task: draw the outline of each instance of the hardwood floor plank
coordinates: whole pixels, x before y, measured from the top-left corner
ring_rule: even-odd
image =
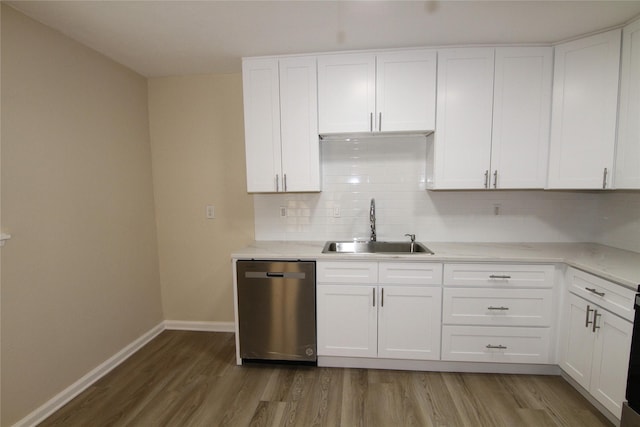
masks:
[[[228,333],[165,331],[42,423],[41,426],[179,426],[287,427],[336,426],[353,427],[426,426],[459,427],[492,426],[611,426],[606,419],[561,377],[551,376],[473,374],[355,369],[323,368],[269,364],[235,366],[235,335]]]
[[[341,414],[340,418],[343,425],[347,426],[360,427],[364,425],[365,413],[365,403],[368,392],[368,375],[369,371],[362,369],[345,369],[343,377],[343,389],[341,405]]]

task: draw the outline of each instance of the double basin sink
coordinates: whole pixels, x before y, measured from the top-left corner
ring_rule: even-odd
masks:
[[[429,248],[418,242],[405,242],[383,241],[328,241],[323,248],[322,253],[337,253],[354,254],[356,253],[371,254],[379,253],[384,254],[413,254],[411,253],[432,255],[434,254]]]

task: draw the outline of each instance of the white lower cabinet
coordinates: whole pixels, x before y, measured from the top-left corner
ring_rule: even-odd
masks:
[[[317,334],[318,354],[329,356],[376,357],[377,353],[377,310],[374,299],[377,291],[377,286],[351,285],[319,285],[317,287]]]
[[[380,296],[380,305],[378,309],[378,357],[402,359],[436,360],[440,359],[440,333],[441,329],[440,316],[441,287],[401,286],[380,286],[379,290]]]
[[[442,360],[454,361],[546,364],[551,362],[551,348],[553,303],[554,265],[476,264],[448,264],[444,266],[443,316],[442,339]]]
[[[431,263],[363,263],[317,262],[318,283],[317,288],[317,340],[319,356],[330,356],[425,360],[436,360],[440,359],[441,303],[441,289],[442,265]],[[359,277],[362,283],[354,283],[354,276]]]
[[[577,287],[575,282],[602,280],[586,273],[570,268],[567,275],[569,293],[565,304],[565,313],[560,365],[563,370],[608,410],[620,419],[622,404],[625,392],[632,330],[632,323],[608,310],[598,303],[601,298],[606,303],[607,292],[590,295],[586,299],[573,293]],[[618,286],[619,290],[626,291],[631,295],[634,291]]]

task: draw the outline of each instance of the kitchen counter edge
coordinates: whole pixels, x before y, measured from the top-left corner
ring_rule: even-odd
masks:
[[[240,259],[342,261],[409,261],[432,262],[500,262],[548,263],[563,263],[635,290],[640,282],[640,253],[593,243],[425,243],[435,254],[322,254],[325,241],[254,241],[253,243],[232,253],[231,259]]]

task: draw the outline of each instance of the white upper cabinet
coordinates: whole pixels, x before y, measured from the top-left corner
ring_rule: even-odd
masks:
[[[430,189],[471,189],[544,188],[546,184],[547,161],[551,99],[552,65],[552,48],[495,48],[447,49],[439,53],[437,121]]]
[[[322,56],[318,57],[318,109],[319,133],[364,132],[369,132],[373,130],[373,120],[375,105],[375,56],[371,54],[342,54]]]
[[[277,175],[281,173],[280,140],[280,112],[278,66],[278,61],[274,59],[253,59],[243,61],[243,92],[246,154],[247,188],[248,192],[267,192],[276,191],[275,181]]]
[[[640,20],[626,26],[623,30],[620,102],[616,163],[615,168],[615,187],[623,189],[640,189],[640,61]]]
[[[435,164],[427,172],[433,175],[428,184],[432,189],[480,189],[488,186],[491,139],[494,67],[494,48],[461,48],[438,51],[437,117],[433,156],[429,156]]]
[[[416,131],[433,130],[435,121],[436,52],[432,50],[403,51],[375,54],[348,54],[326,55],[318,57],[319,129],[320,134],[361,132]]]
[[[243,59],[243,84],[247,180],[247,192],[288,192],[320,191],[320,174],[319,145],[317,125],[317,90],[316,61],[315,57],[294,57],[277,59]]]
[[[496,48],[492,138],[491,147],[491,187],[504,189],[523,188],[542,188],[546,187],[551,106],[552,70],[553,57],[551,48],[527,48]]]
[[[284,190],[289,192],[320,191],[320,161],[317,116],[317,84],[316,61],[315,57],[289,58],[279,60],[280,99],[282,162],[282,169]]]
[[[548,187],[554,189],[596,189],[611,188],[616,131],[621,33],[620,29],[607,32],[558,45],[555,49],[554,82],[552,111]]]
[[[423,51],[403,51],[391,53],[379,54],[376,58],[377,81],[376,90],[376,107],[377,115],[375,119],[377,131],[408,131],[431,130],[435,129],[436,64],[437,60],[437,51],[421,50]]]

